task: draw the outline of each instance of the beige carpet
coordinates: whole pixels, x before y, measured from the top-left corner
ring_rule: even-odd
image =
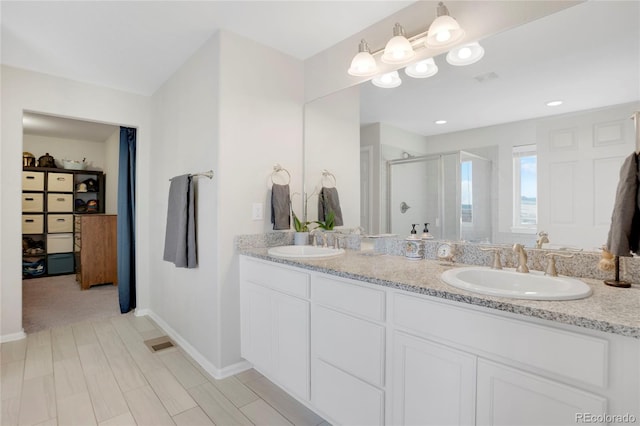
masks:
[[[23,280],[23,326],[26,333],[31,333],[46,329],[69,324],[85,320],[91,320],[120,315],[117,287],[110,284],[95,286],[83,291],[75,280],[75,275],[55,276]]]

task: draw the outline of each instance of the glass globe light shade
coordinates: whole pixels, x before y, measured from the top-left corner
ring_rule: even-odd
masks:
[[[355,55],[348,70],[348,74],[354,76],[358,76],[365,77],[372,76],[378,73],[378,68],[375,60],[371,53],[365,51],[359,53]]]
[[[416,62],[410,65],[405,68],[405,73],[411,77],[416,78],[426,78],[430,77],[434,75],[438,72],[438,68],[435,63],[433,58],[429,58],[424,60]]]
[[[474,42],[457,47],[453,49],[447,54],[446,59],[449,64],[456,66],[463,66],[472,64],[479,61],[484,55],[484,49],[478,42]]]
[[[439,48],[452,46],[462,40],[465,35],[465,31],[461,28],[455,19],[448,15],[443,15],[436,18],[429,27],[427,36],[425,42],[425,46],[429,48]]]
[[[383,74],[375,77],[372,80],[372,84],[378,87],[383,88],[394,88],[400,86],[402,82],[397,71],[391,71],[393,72]]]

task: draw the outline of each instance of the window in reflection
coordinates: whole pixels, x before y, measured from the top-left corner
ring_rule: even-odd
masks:
[[[461,164],[461,222],[469,224],[473,223],[473,180],[472,161],[462,161]]]
[[[522,145],[513,148],[514,168],[514,228],[521,230],[536,230],[538,221],[537,208],[537,158],[536,145]]]

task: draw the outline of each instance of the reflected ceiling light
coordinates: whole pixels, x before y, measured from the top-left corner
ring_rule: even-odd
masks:
[[[400,86],[402,82],[397,71],[392,71],[394,72],[387,73],[377,76],[372,79],[372,84],[378,87],[383,88],[394,88]]]
[[[433,58],[429,58],[424,60],[416,62],[410,65],[405,68],[405,73],[411,77],[416,78],[425,78],[430,77],[434,75],[438,72],[438,68],[435,63]]]
[[[456,66],[463,66],[472,64],[479,61],[484,55],[484,50],[478,42],[471,43],[460,46],[453,49],[447,54],[446,59],[449,64]]]
[[[547,106],[552,107],[558,106],[564,103],[560,100],[553,100],[555,101],[550,101],[546,103]]]
[[[396,23],[393,29],[393,33],[394,37],[389,40],[386,45],[382,56],[381,61],[388,64],[405,64],[411,61],[414,57],[415,53],[411,44],[407,38],[406,39],[404,28],[398,23]]]
[[[349,74],[354,76],[367,77],[372,76],[378,73],[378,68],[374,58],[370,52],[369,47],[366,41],[362,39],[359,45],[359,53],[355,55],[348,71]]]
[[[448,122],[445,120],[437,120],[433,123],[441,125],[441,124],[445,124]]]
[[[430,48],[440,48],[452,46],[462,40],[465,35],[465,32],[453,17],[449,16],[449,12],[446,6],[441,2],[439,2],[437,10],[437,18],[433,21],[428,30],[428,33],[425,41],[425,45]]]

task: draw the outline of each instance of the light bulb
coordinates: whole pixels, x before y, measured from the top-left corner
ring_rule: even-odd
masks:
[[[417,72],[422,73],[426,72],[428,68],[428,66],[426,62],[420,62],[418,63],[417,63],[415,68]]]
[[[468,47],[462,47],[458,52],[457,56],[461,59],[467,59],[471,56],[472,52],[470,48]]]
[[[446,30],[441,30],[443,31],[439,31],[436,35],[436,40],[439,42],[444,42],[448,41],[451,37],[451,35],[450,31]]]

